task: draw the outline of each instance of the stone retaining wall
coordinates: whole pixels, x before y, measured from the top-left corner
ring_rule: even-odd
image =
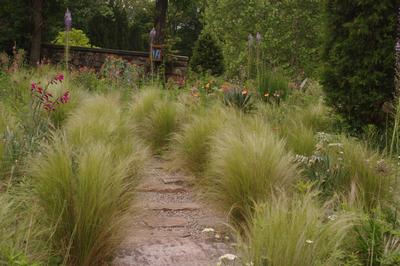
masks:
[[[108,49],[79,47],[70,47],[70,63],[74,68],[85,67],[94,68],[97,72],[101,67],[107,57],[112,56],[121,58],[137,65],[143,66],[148,72],[150,69],[149,52],[144,52]],[[174,55],[169,57],[171,62],[167,65],[166,72],[167,76],[170,77],[178,76],[182,77],[186,76],[188,65],[188,57],[184,56],[178,56]],[[56,64],[65,60],[64,50],[64,46],[48,44],[43,44],[41,48],[41,60],[48,60],[52,63]]]

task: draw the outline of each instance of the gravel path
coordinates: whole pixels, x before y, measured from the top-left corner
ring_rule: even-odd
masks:
[[[233,252],[231,239],[224,215],[218,213],[209,205],[198,200],[191,185],[190,178],[179,172],[171,173],[164,169],[165,162],[154,158],[151,166],[138,189],[134,211],[135,216],[131,218],[129,229],[126,233],[126,238],[121,245],[113,262],[115,266],[139,265],[188,266],[215,266],[220,256],[224,254]],[[213,228],[215,232],[207,233],[201,232],[206,228]]]

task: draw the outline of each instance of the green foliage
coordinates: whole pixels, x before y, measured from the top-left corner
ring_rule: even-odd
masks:
[[[391,206],[394,202],[398,184],[392,162],[380,153],[367,147],[358,141],[344,137],[337,137],[324,134],[320,134],[315,152],[308,158],[297,158],[304,162],[311,171],[309,177],[318,179],[321,183],[321,188],[325,196],[330,196],[333,194],[339,194],[348,200],[350,204],[362,208],[367,212],[379,206]]]
[[[169,35],[173,38],[177,40],[175,44],[172,48],[173,50],[177,50],[179,54],[185,55],[191,57],[193,48],[203,28],[203,24],[202,20],[205,1],[201,0],[180,0],[176,1],[172,0],[173,1],[169,1],[167,22],[169,22],[167,26]],[[175,26],[179,24],[179,27]]]
[[[359,130],[362,126],[370,123],[382,126],[385,122],[385,115],[382,109],[384,103],[393,99],[394,87],[394,51],[396,35],[396,17],[398,5],[398,1],[394,0],[375,1],[367,0],[360,0],[351,2],[338,0],[331,0],[326,3],[327,23],[324,53],[324,69],[322,79],[328,102],[337,112],[341,114],[352,127]]]
[[[258,83],[257,86],[258,86],[257,90],[261,99],[268,102],[272,100],[279,103],[281,98],[287,98],[289,91],[289,83],[286,77],[280,73],[276,71],[271,72],[269,71],[263,71],[259,73],[257,79]]]
[[[224,104],[238,109],[244,112],[250,112],[254,110],[255,109],[254,102],[252,98],[252,95],[248,90],[244,89],[243,90],[239,88],[233,88],[224,92],[223,99]]]
[[[68,43],[70,46],[87,47],[91,47],[90,41],[89,39],[83,31],[79,29],[71,28],[73,29],[69,32],[63,31],[59,32],[57,36],[53,41],[54,44],[61,45],[66,45],[67,41],[67,37],[68,39]]]
[[[262,39],[259,58],[270,68],[280,67],[292,74],[305,75],[309,76],[315,74],[319,63],[318,51],[319,51],[322,20],[321,1],[310,0],[276,1],[269,0],[265,1],[219,0],[209,0],[204,15],[205,29],[216,36],[223,52],[227,74],[236,75],[246,71],[243,67],[248,63],[248,34],[255,36],[256,32],[260,32]]]
[[[214,39],[212,35],[204,31],[199,37],[195,45],[190,63],[192,69],[197,72],[205,72],[209,71],[213,75],[219,75],[223,74],[224,70],[224,66],[223,57],[221,49],[218,45]]]
[[[386,266],[392,266],[400,264],[400,241],[398,228],[394,228],[392,224],[388,222],[388,217],[381,211],[383,210],[376,209],[369,215],[361,213],[360,215],[359,222],[354,227],[347,238],[346,249],[347,247],[347,254],[358,254],[352,258],[348,256],[343,261],[356,260],[361,265]]]
[[[335,215],[335,219],[326,219],[324,208],[320,207],[313,199],[311,195],[304,195],[306,196],[290,198],[286,196],[274,197],[265,203],[256,204],[254,213],[249,223],[249,229],[245,231],[244,242],[241,247],[245,262],[251,262],[255,265],[296,265],[300,266],[319,265],[340,265],[338,259],[338,255],[346,235],[354,224],[350,215]]]
[[[136,87],[140,83],[144,76],[144,71],[143,67],[130,63],[127,61],[120,58],[107,57],[104,63],[101,68],[100,72],[100,76],[106,78],[110,81],[120,83],[121,85],[132,86]]]
[[[285,151],[284,147],[284,143],[276,138],[269,127],[260,121],[256,120],[242,121],[235,119],[215,136],[212,148],[210,162],[208,166],[209,177],[206,181],[212,197],[226,210],[231,210],[232,217],[239,221],[246,217],[253,206],[253,203],[268,200],[274,192],[282,190],[290,190],[293,184],[299,176],[296,164],[292,163],[292,156]]]
[[[0,32],[2,33],[0,36],[0,51],[6,51],[10,52],[14,44],[14,40],[17,43],[19,48],[28,48],[30,40],[29,38],[31,31],[31,22],[28,15],[30,12],[30,7],[25,1],[21,0],[6,0],[1,3],[0,9]]]
[[[43,265],[53,251],[48,242],[52,230],[44,224],[40,216],[39,208],[36,202],[32,200],[32,194],[30,184],[24,181],[16,186],[9,185],[5,191],[1,191],[0,196],[0,265],[13,265],[34,266]],[[34,263],[33,261],[39,262]]]

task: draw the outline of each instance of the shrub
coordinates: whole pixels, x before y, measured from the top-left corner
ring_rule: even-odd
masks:
[[[71,28],[73,29],[69,32],[68,39],[68,43],[70,46],[87,47],[92,47],[89,39],[83,31],[79,29]],[[61,31],[53,41],[54,44],[61,45],[65,45],[66,43],[66,37],[67,39],[66,31]]]
[[[119,85],[138,86],[144,76],[144,71],[142,67],[138,66],[120,58],[111,57],[107,57],[104,63],[101,68],[100,72],[100,76],[104,77],[111,81],[121,83]]]
[[[375,124],[381,127],[385,122],[385,115],[382,109],[384,103],[393,99],[394,89],[394,75],[395,55],[394,50],[396,39],[396,20],[398,8],[398,1],[394,0],[375,1],[361,0],[352,2],[331,0],[326,3],[327,19],[327,31],[325,40],[324,59],[325,63],[322,80],[329,104],[345,118],[354,128],[359,129],[366,124]]]
[[[195,46],[193,50],[193,55],[190,62],[191,67],[194,71],[199,72],[205,72],[210,71],[212,75],[219,75],[223,74],[224,69],[222,52],[214,39],[211,34],[204,32],[200,36],[198,40],[196,41]]]
[[[136,160],[135,155],[129,155],[122,157],[116,157],[114,147],[110,144],[103,144],[99,142],[92,142],[80,148],[74,148],[67,141],[64,135],[54,137],[52,142],[44,147],[43,154],[32,160],[30,164],[30,172],[34,182],[34,190],[43,209],[44,217],[49,225],[55,228],[53,242],[60,250],[60,254],[65,254],[64,260],[75,265],[97,265],[102,263],[112,255],[122,236],[122,227],[132,198],[133,184],[131,176],[131,167],[132,161]]]
[[[238,220],[244,219],[255,202],[263,201],[269,199],[272,193],[281,190],[290,190],[292,185],[299,176],[296,164],[292,163],[293,157],[285,151],[283,142],[277,139],[267,125],[264,124],[257,120],[253,121],[239,121],[235,120],[231,122],[230,126],[219,132],[214,138],[210,161],[208,168],[209,176],[206,181],[209,188],[211,196],[226,210],[232,209],[232,216]]]
[[[289,265],[305,266],[314,265],[339,265],[338,256],[340,253],[340,248],[346,235],[353,225],[352,217],[348,215],[331,216],[328,220],[324,209],[315,202],[310,195],[306,195],[301,198],[299,197],[290,198],[286,196],[274,197],[269,201],[265,203],[256,204],[254,213],[249,221],[249,229],[245,231],[244,242],[242,242],[241,250],[245,261],[254,265],[276,265],[280,266]]]
[[[79,87],[86,90],[93,92],[102,92],[104,93],[110,90],[110,86],[107,81],[108,80],[100,79],[99,77],[96,73],[94,69],[90,69],[84,67],[79,69],[79,71],[75,72],[72,73],[72,81],[75,87]]]

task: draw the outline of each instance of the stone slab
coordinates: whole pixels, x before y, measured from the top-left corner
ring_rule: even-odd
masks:
[[[148,208],[154,210],[173,211],[191,211],[200,209],[200,205],[195,203],[171,203],[167,204],[153,205],[148,205]]]
[[[161,180],[164,184],[171,184],[180,185],[184,183],[184,180],[182,178],[170,177],[162,177]]]
[[[148,226],[153,228],[160,227],[183,227],[187,225],[187,221],[185,218],[179,217],[152,217],[150,218],[146,218],[144,221]]]
[[[160,184],[162,185],[155,185],[144,187],[138,188],[138,191],[141,192],[148,192],[167,193],[174,193],[185,192],[187,191],[185,187],[179,185],[175,185],[169,184],[171,185]]]

